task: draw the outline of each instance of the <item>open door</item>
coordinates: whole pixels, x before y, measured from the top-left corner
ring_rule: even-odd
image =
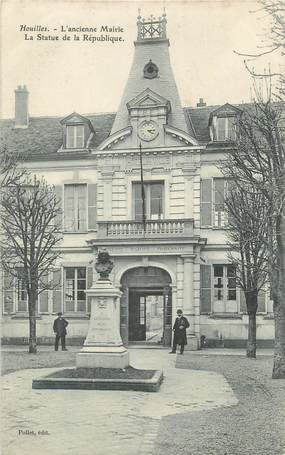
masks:
[[[134,290],[129,290],[129,341],[146,341],[146,297],[139,292]]]

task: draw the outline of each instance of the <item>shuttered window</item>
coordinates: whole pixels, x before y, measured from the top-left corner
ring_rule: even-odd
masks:
[[[64,198],[64,227],[65,231],[72,232],[86,231],[87,227],[87,220],[88,222],[88,229],[92,230],[96,229],[97,213],[97,184],[68,184],[63,186],[59,185],[55,186],[55,191],[56,197],[59,202],[59,206],[61,207]],[[63,211],[56,216],[56,222],[60,229],[62,229],[63,223]]]
[[[87,230],[87,184],[69,184],[64,186],[64,229],[69,232],[81,232]]]

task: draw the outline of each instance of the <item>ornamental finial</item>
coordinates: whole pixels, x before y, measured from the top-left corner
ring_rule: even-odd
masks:
[[[162,16],[157,18],[152,14],[146,19],[141,16],[141,11],[142,10],[138,9],[137,25],[138,29],[137,40],[141,42],[142,41],[146,41],[162,39],[166,39],[166,15],[165,8],[164,6]]]

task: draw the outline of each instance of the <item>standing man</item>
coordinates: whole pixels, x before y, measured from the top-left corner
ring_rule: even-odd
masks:
[[[169,352],[172,354],[176,353],[177,344],[178,345],[180,345],[180,354],[182,355],[184,352],[184,347],[187,343],[186,329],[189,327],[189,323],[186,317],[183,316],[183,313],[181,309],[177,309],[177,317],[174,324],[173,329],[174,333],[173,346],[172,351]]]
[[[68,326],[68,322],[62,317],[62,313],[60,311],[57,318],[54,321],[53,328],[55,335],[55,351],[58,351],[59,339],[61,339],[61,343],[62,351],[67,351],[65,345],[66,327]]]

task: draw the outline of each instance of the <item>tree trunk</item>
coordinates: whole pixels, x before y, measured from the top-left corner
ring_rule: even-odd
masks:
[[[256,358],[256,311],[251,311],[247,313],[249,318],[248,332],[247,349],[246,353],[247,357],[252,358]]]
[[[285,307],[283,302],[276,302],[274,310],[275,324],[275,342],[274,357],[272,379],[285,379]]]
[[[30,291],[30,292],[28,304],[29,306],[29,353],[36,353],[37,351],[36,327],[36,308],[37,296],[35,291],[34,289]]]
[[[248,332],[247,349],[246,353],[247,357],[252,358],[256,358],[256,315],[258,303],[258,289],[253,289],[249,291],[245,292],[247,311],[249,319]]]
[[[285,223],[284,214],[281,213],[277,218],[276,228],[277,236],[277,273],[278,277],[277,282],[277,289],[273,289],[274,295],[274,307],[275,329],[275,344],[273,368],[272,379],[285,379],[285,259],[284,255],[285,233]]]

